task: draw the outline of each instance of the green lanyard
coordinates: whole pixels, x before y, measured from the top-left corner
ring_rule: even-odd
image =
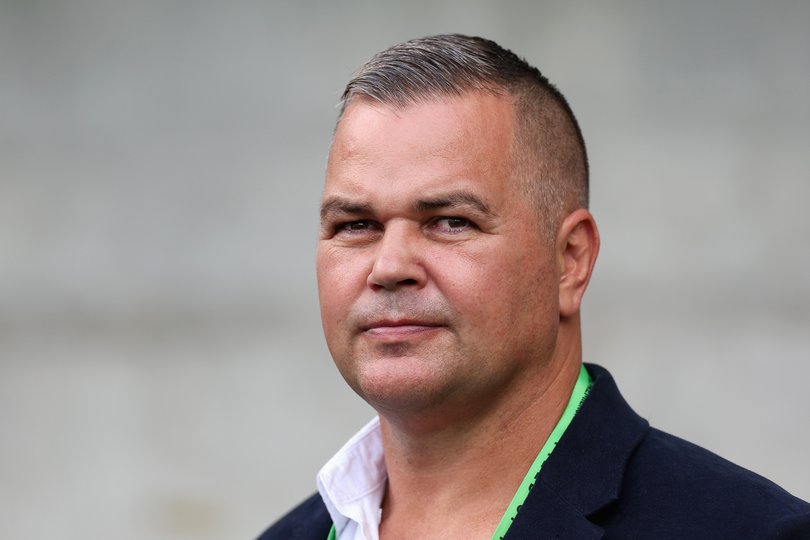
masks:
[[[532,464],[501,519],[493,535],[491,540],[503,540],[517,514],[519,507],[523,504],[534,485],[542,467],[554,449],[571,422],[587,396],[593,383],[592,379],[582,364],[574,389],[561,417]],[[336,528],[332,525],[327,540],[336,540]]]
[[[493,535],[491,540],[502,540],[515,518],[519,508],[525,501],[529,493],[534,486],[537,478],[543,465],[554,449],[587,396],[592,384],[592,379],[582,364],[574,389],[561,417],[533,462],[505,512]]]

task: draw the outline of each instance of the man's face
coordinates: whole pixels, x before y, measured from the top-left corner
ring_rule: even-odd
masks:
[[[323,325],[327,343],[340,372],[355,391],[381,412],[407,413],[483,407],[514,389],[517,381],[540,371],[553,353],[558,323],[558,271],[553,252],[543,241],[534,210],[511,179],[510,150],[514,126],[514,111],[509,99],[471,92],[462,97],[397,108],[359,100],[350,104],[337,129],[329,158],[322,207],[322,221],[317,253],[317,271]]]

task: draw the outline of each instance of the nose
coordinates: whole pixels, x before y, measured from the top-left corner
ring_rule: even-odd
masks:
[[[420,287],[424,285],[426,280],[426,273],[417,243],[416,232],[409,231],[406,224],[400,226],[392,225],[387,227],[377,245],[373,266],[367,279],[368,286],[373,289],[395,290],[401,287],[409,286]]]

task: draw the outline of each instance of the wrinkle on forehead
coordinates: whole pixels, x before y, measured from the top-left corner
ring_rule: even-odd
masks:
[[[365,133],[379,130],[383,124],[401,125],[397,142],[412,148],[424,148],[424,158],[438,157],[449,160],[462,159],[463,150],[472,143],[479,149],[497,149],[508,154],[513,138],[515,126],[515,111],[511,97],[479,93],[469,93],[459,97],[445,97],[403,106],[382,104],[365,99],[357,99],[350,104],[337,127],[330,156],[342,159],[363,159],[362,155],[369,143],[383,145],[389,142],[384,137],[370,142]],[[359,133],[352,124],[362,122],[365,129]],[[506,114],[511,121],[505,122],[499,121]],[[481,136],[483,121],[485,136]]]
[[[363,101],[352,102],[336,131],[329,157],[323,197],[324,202],[332,196],[347,197],[375,204],[392,203],[411,205],[415,200],[432,198],[454,191],[466,191],[487,202],[492,212],[501,207],[500,203],[510,189],[504,190],[512,178],[512,144],[514,128],[514,108],[510,100],[490,95],[470,94],[463,97],[416,104],[402,108]]]

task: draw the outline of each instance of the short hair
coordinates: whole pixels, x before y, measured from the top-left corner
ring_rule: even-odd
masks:
[[[459,97],[471,91],[512,96],[517,124],[512,145],[512,174],[519,182],[525,194],[536,207],[552,239],[563,213],[578,207],[588,208],[588,162],[584,141],[577,120],[563,95],[540,71],[512,52],[487,39],[450,33],[411,40],[391,47],[377,54],[362,66],[347,85],[341,99],[338,123],[349,105],[355,98],[364,98],[383,104],[401,107],[447,97]]]

